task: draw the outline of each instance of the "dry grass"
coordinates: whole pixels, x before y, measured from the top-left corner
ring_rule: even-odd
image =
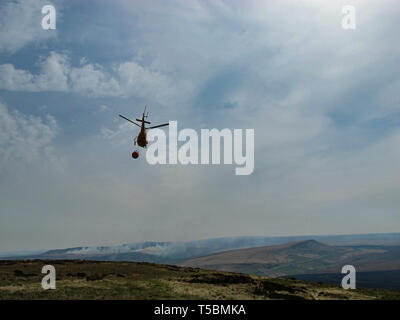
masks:
[[[400,299],[400,293],[395,293],[383,290],[344,290],[340,287],[324,284],[318,284],[286,279],[274,279],[243,274],[205,270],[147,263],[121,262],[69,261],[0,261],[0,299],[214,299],[218,300],[291,299],[378,299],[386,298]],[[41,269],[44,264],[50,264],[55,266],[57,274],[56,290],[42,290],[41,285],[42,276]]]

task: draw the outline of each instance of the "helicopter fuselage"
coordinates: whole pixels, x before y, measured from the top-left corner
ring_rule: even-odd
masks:
[[[146,147],[148,143],[145,130],[141,130],[138,136],[137,135],[137,140],[136,140],[138,145],[141,147],[146,148]]]
[[[143,112],[142,120],[141,129],[138,135],[136,140],[137,144],[141,147],[146,148],[148,143],[147,138],[145,124],[145,119],[144,121],[145,115]]]
[[[141,122],[141,125],[124,116],[120,114],[119,116],[124,119],[134,124],[139,127],[140,127],[140,131],[138,135],[134,138],[134,143],[135,147],[137,145],[143,148],[146,148],[148,144],[146,130],[151,129],[167,126],[170,124],[166,123],[155,126],[147,127],[146,129],[146,124],[150,125],[152,123],[144,119],[148,118],[148,111],[146,114],[146,106],[143,113],[141,119],[136,118],[136,121]],[[131,155],[136,159],[138,157],[138,153],[139,152],[135,151],[135,155]]]

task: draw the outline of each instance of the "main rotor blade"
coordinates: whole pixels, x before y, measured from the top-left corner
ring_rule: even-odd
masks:
[[[168,123],[163,124],[159,125],[146,128],[147,129],[152,129],[160,127],[167,126],[170,124]]]
[[[151,122],[143,120],[136,118],[136,121],[147,123],[147,124],[151,124]]]
[[[120,117],[138,126],[138,127],[142,127],[140,125],[125,117],[121,115],[119,115]]]

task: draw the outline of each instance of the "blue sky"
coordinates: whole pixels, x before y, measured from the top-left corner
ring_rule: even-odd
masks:
[[[2,1],[0,10],[0,251],[110,244],[148,240],[192,240],[219,236],[330,234],[381,232],[398,232],[400,225],[400,128],[400,97],[398,21],[400,8],[394,0],[372,1],[224,1],[220,0],[158,1]],[[234,166],[149,166],[143,156],[137,162],[130,158],[136,128],[117,117],[120,113],[132,118],[140,115],[145,104],[149,106],[151,119],[154,123],[177,120],[179,128],[255,128],[255,170],[251,176],[234,176]],[[57,10],[57,30],[41,30],[41,7],[51,2]],[[342,5],[353,4],[357,11],[357,29],[344,31],[341,26]]]

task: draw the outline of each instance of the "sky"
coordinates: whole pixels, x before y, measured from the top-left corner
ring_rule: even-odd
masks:
[[[152,0],[24,1],[0,2],[0,251],[48,249],[90,245],[109,245],[141,241],[181,241],[244,235],[272,236],[400,232],[400,44],[398,37],[400,7],[396,0],[333,0],[271,1],[249,0]],[[178,129],[191,128],[199,132],[204,128],[255,129],[254,173],[247,176],[234,175],[235,165],[149,165],[141,149],[139,161],[131,158],[137,127],[119,118],[118,113],[133,118],[140,116],[145,105],[149,107],[149,120],[155,123],[178,121]],[[49,4],[56,8],[56,30],[42,30],[42,7]],[[343,5],[352,5],[356,10],[356,30],[343,30]]]

